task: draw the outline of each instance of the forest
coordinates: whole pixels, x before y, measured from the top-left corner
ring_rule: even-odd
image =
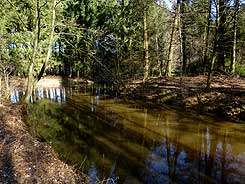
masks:
[[[174,183],[243,183],[245,176],[244,164],[245,160],[244,150],[245,112],[245,6],[244,0],[0,0],[0,183],[109,183],[145,183],[149,184]]]
[[[212,74],[220,74],[244,77],[245,73],[244,53],[245,7],[241,0],[190,0],[177,1],[172,3],[161,0],[67,0],[62,1],[52,0],[27,0],[23,1],[15,0],[2,0],[1,5],[1,28],[0,32],[1,46],[0,58],[1,64],[1,77],[4,82],[1,89],[8,89],[7,82],[9,75],[28,78],[28,85],[27,90],[29,94],[33,85],[45,75],[57,75],[69,77],[81,77],[100,82],[111,82],[119,84],[124,83],[132,79],[140,79],[144,81],[152,77],[171,76],[194,76],[203,74],[207,76],[206,85],[209,89],[212,79]]]

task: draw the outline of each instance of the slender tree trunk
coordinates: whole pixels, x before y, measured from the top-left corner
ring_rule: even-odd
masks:
[[[162,77],[161,63],[161,61],[159,55],[159,43],[158,38],[159,40],[159,35],[157,32],[156,35],[155,39],[156,45],[156,50],[157,64],[157,68],[155,69],[158,73],[159,78],[161,75]]]
[[[218,35],[217,52],[217,63],[215,68],[219,70],[224,71],[225,69],[225,38],[224,38],[226,17],[226,9],[225,0],[218,0],[218,19]]]
[[[183,15],[182,17],[180,13],[179,12],[178,19],[179,38],[180,44],[179,43],[180,47],[180,67],[181,65],[180,70],[180,93],[182,98],[183,96],[183,72],[185,71],[186,63],[186,58],[187,60],[186,56],[185,51],[186,53],[186,48],[184,48],[186,45],[186,38],[187,37],[183,38],[183,35],[185,35],[185,32],[184,34],[182,33],[183,29],[182,30],[183,26],[183,20],[182,22]],[[177,6],[178,10],[178,12],[182,11],[179,9],[181,8],[180,6],[180,2]],[[183,7],[183,4],[182,5]]]
[[[236,57],[236,49],[237,45],[236,47],[237,41],[237,15],[239,8],[239,0],[235,0],[235,6],[234,19],[233,32],[234,30],[233,35],[233,50],[231,63],[230,70],[233,75],[235,73]]]
[[[149,56],[148,41],[148,37],[147,22],[147,10],[146,6],[148,5],[145,5],[144,8],[143,24],[144,34],[144,76],[143,81],[147,80],[148,79],[149,71]]]
[[[209,35],[210,31],[211,17],[212,4],[212,0],[209,0],[209,2],[208,6],[209,6],[207,18],[207,26],[205,27],[205,31],[204,40],[205,46],[203,56],[203,63],[205,66],[206,69],[207,61],[207,55],[209,43]]]
[[[216,20],[215,27],[215,32],[214,41],[212,54],[211,61],[209,64],[209,66],[208,75],[206,88],[209,89],[210,89],[211,85],[211,78],[214,65],[216,58],[216,54],[218,39],[217,41],[218,37],[219,26],[220,20],[219,21],[220,17],[219,15]],[[218,7],[216,7],[216,12],[218,15]]]
[[[35,5],[35,15],[36,13],[35,22],[34,40],[33,46],[32,55],[29,67],[27,83],[26,94],[25,92],[24,102],[29,103],[29,100],[32,93],[33,86],[33,82],[34,78],[33,75],[34,65],[36,57],[37,50],[38,46],[39,39],[40,27],[40,15],[39,4],[39,0],[36,0]]]
[[[56,0],[53,0],[52,3],[52,13],[51,26],[50,33],[49,42],[48,49],[45,61],[43,64],[41,71],[40,71],[36,82],[38,82],[40,80],[44,73],[49,60],[51,55],[51,50],[53,42],[54,30],[55,26],[55,22],[56,12],[55,13]]]
[[[181,18],[180,16],[181,21],[179,21],[179,23],[182,22],[182,24],[178,26],[181,30],[181,34],[180,32],[182,39],[181,37],[182,45],[181,43],[182,49],[182,70],[184,74],[186,72],[187,62],[187,56],[186,49],[187,51],[186,47],[187,43],[186,30],[186,21],[185,21],[187,9],[188,4],[188,0],[182,0],[182,3],[181,10],[179,10],[179,12],[181,11]]]
[[[178,22],[178,21],[177,17],[179,12],[178,11],[178,7],[177,9],[179,2],[180,4],[180,0],[178,0],[177,3],[177,5],[174,16],[172,27],[171,35],[169,47],[168,60],[166,67],[165,74],[165,76],[171,76],[172,72],[173,58],[174,48],[175,38],[176,30]]]

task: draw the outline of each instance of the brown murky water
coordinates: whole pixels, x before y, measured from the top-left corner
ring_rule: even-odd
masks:
[[[240,124],[229,122],[225,122],[204,116],[193,115],[169,109],[150,109],[131,101],[126,101],[119,98],[112,98],[106,95],[111,90],[94,89],[91,96],[91,90],[61,89],[56,89],[39,89],[35,91],[31,100],[36,102],[30,107],[27,119],[33,131],[39,135],[41,139],[50,143],[65,161],[72,164],[89,175],[92,183],[109,177],[114,180],[107,183],[130,183],[134,184],[141,183],[153,184],[178,183],[245,183],[245,124]],[[17,91],[12,93],[12,102],[16,102],[21,95]],[[40,100],[46,98],[50,100]]]

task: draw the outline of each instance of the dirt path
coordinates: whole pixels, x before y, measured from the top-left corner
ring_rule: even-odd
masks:
[[[60,161],[56,153],[52,149],[51,147],[46,144],[40,142],[34,138],[29,134],[25,125],[21,119],[21,113],[20,106],[15,105],[1,105],[0,108],[0,182],[5,184],[10,183],[12,184],[17,183],[25,183],[29,184],[36,183],[46,183],[44,184],[53,183],[89,183],[85,176],[80,173],[76,173],[73,168]]]

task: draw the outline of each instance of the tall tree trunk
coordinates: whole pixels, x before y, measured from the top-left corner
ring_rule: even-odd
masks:
[[[217,45],[218,41],[218,36],[220,17],[218,16],[215,23],[215,30],[214,41],[212,54],[211,61],[209,64],[208,75],[206,88],[209,89],[211,86],[211,78],[214,65],[216,58]],[[216,13],[218,13],[218,7],[216,7]]]
[[[225,69],[225,40],[224,35],[225,31],[226,13],[226,9],[225,0],[218,0],[218,19],[218,34],[217,51],[217,60],[216,69],[219,70],[224,71]]]
[[[40,72],[39,73],[36,83],[37,82],[40,80],[44,73],[49,60],[51,55],[51,50],[53,42],[54,30],[55,26],[55,22],[56,12],[55,13],[56,0],[53,0],[52,3],[52,15],[51,24],[50,33],[49,42],[48,49],[46,57],[45,62],[44,62]]]
[[[182,17],[180,13],[179,12],[178,19],[178,27],[179,37],[179,41],[180,49],[179,47],[180,53],[180,67],[181,65],[180,70],[180,93],[182,98],[183,96],[183,72],[185,72],[186,62],[186,47],[185,49],[186,43],[186,36],[184,32],[184,34],[182,33],[183,29],[181,28],[185,27],[183,25],[183,20],[182,22],[183,15]],[[178,12],[182,11],[181,10],[180,2],[177,6]],[[185,6],[183,3],[182,6]],[[185,38],[182,37],[185,36]]]
[[[148,41],[148,37],[147,22],[147,10],[146,6],[147,6],[145,3],[144,10],[143,21],[144,37],[144,76],[143,81],[144,81],[148,78],[149,72],[149,54]]]
[[[162,76],[161,63],[161,61],[159,55],[159,43],[158,38],[159,40],[159,35],[157,32],[155,37],[156,47],[156,54],[157,64],[157,68],[155,70],[158,74],[158,76]]]
[[[239,10],[239,0],[235,0],[235,6],[234,17],[233,32],[234,30],[233,35],[233,50],[231,63],[230,70],[233,75],[235,73],[236,57],[236,52],[237,36],[237,14]]]
[[[182,39],[181,37],[182,45],[181,43],[182,51],[182,70],[184,74],[186,72],[187,62],[187,56],[186,49],[187,51],[186,47],[187,43],[186,30],[186,17],[187,7],[189,2],[188,1],[190,0],[182,0],[181,10],[178,11],[181,11],[181,18],[180,16],[181,22],[181,26],[180,24],[179,26],[180,30],[181,28],[181,35]],[[180,22],[179,20],[179,25],[180,23]]]
[[[29,101],[32,91],[33,87],[33,83],[34,77],[33,78],[34,65],[36,57],[37,50],[38,46],[40,30],[40,15],[39,4],[39,0],[36,0],[35,3],[35,29],[33,34],[34,37],[32,55],[29,67],[27,83],[26,94],[25,92],[24,102],[29,103]]]
[[[177,9],[179,2],[180,4],[180,0],[178,0],[177,3],[177,5],[174,16],[172,27],[171,35],[169,47],[168,57],[168,61],[166,66],[165,75],[167,76],[171,76],[172,72],[173,59],[174,47],[175,39],[176,29],[178,24],[178,20],[177,17],[179,12],[178,11],[178,7]]]
[[[204,40],[205,46],[203,56],[203,63],[205,66],[206,69],[207,63],[207,55],[209,43],[209,35],[210,31],[211,17],[212,4],[212,0],[209,0],[209,2],[208,6],[209,6],[207,18],[207,26],[205,28]]]

